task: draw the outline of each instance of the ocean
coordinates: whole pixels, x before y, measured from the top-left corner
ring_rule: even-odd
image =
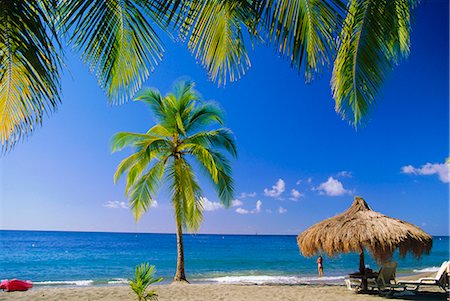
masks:
[[[174,275],[176,264],[176,243],[174,234],[108,233],[75,232],[27,231],[5,231],[0,231],[0,279],[8,279],[15,278],[32,280],[37,285],[73,285],[110,285],[125,284],[132,276],[136,265],[146,261],[156,266],[158,277],[164,277],[163,283],[169,283]],[[296,236],[266,235],[224,235],[188,234],[184,236],[186,269],[187,278],[192,282],[245,283],[284,283],[288,284],[303,283],[342,283],[345,274],[358,270],[359,254],[344,254],[331,258],[324,256],[324,269],[325,277],[318,279],[316,267],[316,258],[306,258],[300,255],[296,242]],[[437,237],[433,237],[433,247],[430,254],[418,260],[410,256],[402,259],[395,256],[398,263],[398,274],[411,274],[417,272],[436,271],[442,262],[449,259],[449,237]],[[373,270],[378,268],[374,261],[367,254],[366,262]]]

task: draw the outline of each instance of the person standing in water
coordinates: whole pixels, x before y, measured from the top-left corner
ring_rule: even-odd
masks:
[[[323,275],[323,259],[321,255],[320,255],[317,260],[318,269],[319,277],[322,277]]]

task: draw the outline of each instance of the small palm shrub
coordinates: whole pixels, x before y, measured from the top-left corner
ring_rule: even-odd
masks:
[[[143,263],[137,266],[136,266],[134,278],[130,279],[130,286],[132,290],[136,293],[138,301],[148,301],[157,300],[158,294],[153,290],[148,290],[149,286],[155,283],[159,282],[164,278],[155,278],[155,274],[156,270],[154,266],[151,266],[147,263]]]

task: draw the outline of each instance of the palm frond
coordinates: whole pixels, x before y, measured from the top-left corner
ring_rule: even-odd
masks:
[[[156,136],[160,137],[165,138],[171,137],[173,133],[169,131],[166,127],[161,124],[156,124],[156,125],[151,128],[151,129],[147,131],[147,135]]]
[[[142,214],[148,210],[153,203],[153,199],[152,195],[155,195],[163,177],[165,168],[166,162],[165,160],[159,160],[148,172],[144,174],[130,190],[128,194],[129,194],[129,198],[130,208],[134,215],[136,220],[139,220]]]
[[[195,231],[198,229],[202,219],[202,204],[201,202],[202,192],[200,187],[190,165],[183,159],[174,159],[172,162],[168,175],[168,179],[170,183],[170,188],[172,192],[172,203],[175,213],[175,217],[182,226],[184,228]]]
[[[221,129],[200,132],[189,137],[184,140],[185,144],[191,143],[195,144],[199,144],[205,147],[219,149],[224,149],[234,157],[237,157],[237,149],[235,141],[233,134],[229,129],[225,128],[219,128]]]
[[[15,143],[31,134],[42,123],[44,116],[54,112],[60,102],[60,70],[61,60],[57,51],[60,47],[58,39],[54,25],[56,21],[53,16],[56,9],[53,1],[45,0],[37,2],[29,0],[19,1],[0,0],[0,140],[4,151],[9,150]]]
[[[109,98],[118,103],[122,103],[132,97],[138,90],[162,58],[163,48],[161,40],[142,12],[145,9],[133,0],[114,0],[110,1],[98,0],[89,1],[79,0],[61,1],[61,8],[63,13],[62,26],[66,31],[71,33],[71,41],[76,49],[81,51],[84,62],[88,64],[91,71],[95,73],[100,84],[105,90]]]
[[[332,80],[333,97],[336,103],[336,110],[344,118],[352,121],[356,127],[361,122],[363,117],[367,115],[370,108],[375,102],[375,97],[379,92],[386,76],[390,73],[400,58],[406,56],[409,52],[409,38],[410,26],[409,18],[412,2],[407,0],[397,0],[393,1],[385,0],[353,0],[349,2],[348,14],[344,22],[338,53],[334,65]]]
[[[166,115],[166,108],[165,103],[161,94],[158,89],[152,88],[143,88],[137,95],[135,98],[135,101],[141,101],[149,105],[152,111],[156,118],[158,122],[163,122]]]
[[[268,32],[269,40],[274,43],[276,48],[279,53],[290,60],[291,66],[300,72],[304,65],[305,71],[305,77],[307,81],[312,80],[315,73],[320,72],[324,66],[327,67],[331,61],[332,53],[335,48],[334,38],[334,34],[338,29],[341,22],[341,17],[345,6],[340,0],[267,0],[262,6],[263,25]]]
[[[199,128],[207,126],[212,124],[216,122],[221,125],[225,124],[223,120],[224,119],[222,110],[218,106],[217,104],[209,102],[204,104],[193,111],[186,125],[186,132],[193,132]]]
[[[210,78],[219,85],[224,85],[228,81],[232,82],[242,77],[250,66],[250,62],[245,46],[243,34],[244,30],[253,31],[254,21],[257,17],[250,0],[208,0],[204,1],[196,0],[191,1],[183,0],[172,0],[166,1],[156,0],[154,7],[161,20],[166,20],[167,25],[172,24],[179,33],[182,41],[188,40],[188,48],[207,71]]]
[[[150,141],[161,139],[161,138],[157,136],[153,137],[147,134],[140,134],[129,132],[121,132],[114,134],[114,135],[112,139],[111,146],[112,152],[116,152],[121,150],[126,147],[130,146],[134,146],[139,142],[145,141],[152,142]]]
[[[117,182],[123,174],[127,171],[145,154],[142,150],[141,152],[137,152],[122,160],[118,166],[114,175],[114,183],[116,184]]]
[[[217,168],[218,174],[217,176],[218,180],[216,185],[213,185],[217,192],[220,200],[225,207],[229,207],[234,196],[234,182],[232,176],[232,170],[230,162],[224,155],[217,151],[212,153],[213,158]]]
[[[184,143],[182,149],[188,153],[194,156],[201,165],[207,170],[209,175],[213,179],[214,184],[218,184],[218,170],[213,157],[210,149],[199,144],[188,144]]]
[[[205,2],[200,11],[197,20],[194,24],[188,43],[188,48],[200,62],[207,71],[209,76],[213,81],[217,81],[218,85],[226,84],[227,80],[231,82],[235,81],[241,78],[250,66],[250,60],[247,54],[242,31],[242,21],[252,19],[248,9],[241,7],[247,2],[243,1],[221,0],[210,0]]]

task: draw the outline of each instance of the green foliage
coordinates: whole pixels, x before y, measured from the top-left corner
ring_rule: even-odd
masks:
[[[89,66],[91,71],[97,75],[99,83],[106,91],[109,98],[116,102],[121,103],[130,98],[139,90],[142,84],[148,77],[162,58],[163,48],[160,39],[144,14],[146,6],[139,1],[123,0],[111,0],[107,1],[101,0],[90,1],[80,0],[62,1],[60,7],[63,17],[60,25],[68,34],[73,45],[82,52],[82,58]]]
[[[27,136],[42,123],[44,116],[54,111],[60,101],[59,95],[60,89],[60,66],[61,60],[58,54],[59,43],[54,24],[56,19],[54,2],[49,0],[34,1],[30,0],[16,1],[0,0],[0,140],[4,150],[8,150],[18,141]]]
[[[401,60],[408,56],[410,47],[411,13],[418,0],[184,0],[95,0],[91,1],[77,0],[66,1],[58,0],[20,1],[0,0],[0,138],[3,149],[8,149],[22,138],[28,136],[42,121],[44,115],[55,111],[60,100],[60,76],[59,37],[66,37],[70,45],[80,52],[82,59],[98,79],[99,84],[114,103],[122,103],[132,98],[162,59],[164,50],[161,34],[186,44],[188,49],[205,69],[211,79],[220,85],[240,79],[251,65],[246,43],[268,43],[299,72],[304,72],[307,83],[313,80],[316,74],[332,65],[333,71],[331,82],[337,112],[356,126],[361,123],[372,107],[386,77]],[[158,91],[145,90],[143,101],[159,107],[162,98]],[[206,122],[216,113],[198,112]],[[184,130],[180,117],[176,117],[181,134]],[[171,97],[165,97],[163,101],[172,101]],[[155,114],[164,114],[156,109]]]
[[[177,222],[183,227],[194,231],[198,229],[202,220],[202,192],[193,168],[189,162],[196,162],[211,181],[218,193],[220,201],[228,207],[233,197],[233,180],[231,176],[231,166],[225,152],[234,157],[238,156],[232,132],[227,128],[209,129],[215,125],[223,125],[223,112],[216,103],[201,101],[199,93],[194,89],[194,83],[189,81],[182,81],[175,84],[174,91],[163,97],[157,89],[145,89],[140,92],[136,99],[149,105],[155,118],[158,123],[143,134],[123,132],[114,135],[112,141],[112,150],[117,151],[127,147],[133,147],[135,152],[120,163],[114,176],[115,183],[127,172],[126,187],[126,193],[129,199],[132,212],[137,220],[152,206],[154,197],[158,189],[163,183],[167,183],[171,194],[171,200]]]
[[[162,278],[155,278],[155,273],[156,271],[154,265],[150,266],[149,263],[143,263],[137,266],[136,266],[134,278],[130,280],[130,285],[131,289],[135,292],[139,301],[146,301],[157,300],[158,294],[153,290],[149,290],[149,286],[156,283],[162,281]]]
[[[366,116],[371,105],[373,105],[385,78],[402,57],[406,57],[409,53],[410,19],[410,10],[414,4],[409,0],[353,0],[349,2],[348,13],[343,25],[338,52],[334,64],[332,79],[333,96],[336,102],[336,110],[344,118],[352,121],[355,126]]]
[[[320,0],[266,0],[263,9],[263,14],[269,38],[274,44],[279,53],[286,57],[291,61],[291,65],[300,72],[304,64],[305,76],[307,81],[313,80],[314,73],[321,71],[324,66],[328,66],[335,48],[334,37],[335,32],[342,20],[342,14],[344,10],[344,6],[340,0],[330,0],[326,1]]]

